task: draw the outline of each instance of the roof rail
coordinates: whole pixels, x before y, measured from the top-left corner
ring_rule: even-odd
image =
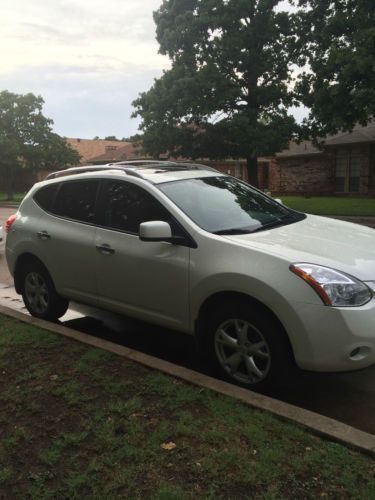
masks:
[[[135,166],[152,165],[164,163],[166,164],[175,163],[173,162],[162,160],[127,160],[125,161],[124,161],[109,163],[106,165],[133,165]]]
[[[50,173],[46,178],[48,180],[71,175],[90,172],[114,170],[119,170],[124,172],[129,175],[140,178],[145,179],[144,177],[137,168],[141,170],[151,169],[160,170],[207,170],[215,172],[219,172],[219,171],[209,166],[186,162],[154,160],[136,160],[134,161],[126,161],[101,165],[91,165],[78,167],[74,167]]]
[[[198,170],[206,170],[216,172],[221,172],[213,167],[208,166],[208,165],[193,163],[181,161],[177,161],[172,163],[176,166],[181,166],[181,168],[191,169]],[[171,163],[173,162],[169,162],[167,163]]]
[[[218,170],[212,167],[206,165],[198,164],[191,162],[182,161],[156,160],[129,160],[125,161],[107,164],[115,166],[118,165],[140,167],[147,168],[151,168],[158,167],[162,169],[169,169],[167,168],[176,169],[208,170],[210,171],[219,172]]]
[[[132,170],[126,167],[111,165],[98,165],[96,166],[73,167],[67,169],[54,172],[49,174],[45,179],[46,180],[77,174],[91,172],[111,170],[120,170],[126,172],[127,174],[142,178],[141,174],[134,170]]]

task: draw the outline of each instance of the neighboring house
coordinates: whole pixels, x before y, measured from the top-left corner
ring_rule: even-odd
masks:
[[[375,195],[375,122],[365,127],[356,126],[351,133],[339,133],[326,139],[321,149],[316,148],[309,140],[298,144],[291,142],[289,149],[277,153],[275,158],[276,162],[272,166],[272,174],[270,178],[269,188],[273,193],[288,194],[321,195]]]
[[[248,179],[246,163],[246,160],[242,159],[234,160],[235,159],[219,160],[210,160],[205,159],[201,160],[196,160],[196,161],[213,167],[222,172],[247,181]],[[270,177],[273,173],[272,166],[274,161],[272,157],[258,157],[258,172],[259,188],[263,190],[267,190],[271,181]]]
[[[110,156],[116,151],[124,147],[131,146],[133,145],[129,142],[121,141],[97,140],[74,138],[67,138],[68,144],[73,148],[78,151],[81,156],[81,160],[80,164],[85,165],[91,163],[93,159],[102,155],[108,154]]]
[[[280,152],[273,157],[258,157],[258,168],[259,188],[277,194],[328,195],[375,195],[375,121],[366,127],[356,126],[352,133],[341,133],[327,138],[320,150],[309,141],[299,143],[291,142],[288,149]],[[140,144],[121,141],[114,141],[67,138],[67,142],[82,155],[80,165],[113,163],[121,161],[152,158],[144,155]],[[199,159],[195,161],[214,167],[224,173],[247,180],[246,160],[241,159],[215,160]],[[24,171],[16,180],[17,191],[26,191],[35,181],[43,179],[48,172],[41,171],[34,173]],[[182,157],[169,159],[183,161]]]
[[[111,147],[107,147],[103,153],[91,158],[90,161],[82,162],[82,164],[89,164],[98,165],[110,163],[114,163],[124,161],[142,159],[146,158],[142,152],[140,144],[134,143],[127,143],[121,142],[118,148]]]
[[[81,160],[81,164],[101,164],[112,163],[130,160],[145,159],[152,159],[152,157],[146,156],[142,151],[141,144],[131,143],[127,143],[115,149],[107,148],[104,153],[94,157],[91,157],[89,161],[85,160]],[[193,161],[211,166],[222,172],[242,179],[247,180],[246,160],[210,160],[206,159],[188,160],[180,157],[178,158],[172,157],[168,158],[166,155],[159,158],[174,161]],[[272,158],[258,158],[259,174],[260,188],[267,189],[269,182],[269,166],[272,161]]]

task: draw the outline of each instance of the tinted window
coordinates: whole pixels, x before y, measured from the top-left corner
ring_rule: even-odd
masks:
[[[88,181],[62,182],[59,190],[56,201],[51,211],[57,215],[75,220],[85,222],[94,222],[95,214],[95,203],[99,182],[95,180]]]
[[[124,231],[138,234],[140,223],[155,220],[171,222],[171,216],[167,210],[150,194],[137,186],[125,182],[117,181],[107,181],[104,185],[102,198],[103,216],[103,222],[104,226]]]
[[[59,185],[58,182],[50,185],[43,187],[36,192],[33,198],[40,207],[48,212],[50,210],[54,201]]]
[[[252,232],[268,227],[295,222],[305,217],[281,205],[274,200],[264,195],[250,186],[232,177],[218,176],[184,180],[161,184],[157,187],[163,192],[195,222],[202,228],[208,231],[218,233],[232,233]]]

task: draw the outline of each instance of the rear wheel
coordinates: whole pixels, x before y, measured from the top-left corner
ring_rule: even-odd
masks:
[[[293,366],[293,358],[290,346],[283,329],[274,317],[265,310],[256,308],[246,302],[237,304],[228,304],[215,311],[211,311],[210,315],[203,322],[201,334],[203,338],[203,344],[206,355],[213,369],[220,375],[230,381],[246,387],[260,387],[275,383],[286,379],[290,373]]]
[[[56,290],[47,270],[42,265],[37,262],[26,264],[22,274],[22,296],[26,307],[32,316],[48,320],[54,321],[64,315],[68,307],[69,302],[57,294]]]

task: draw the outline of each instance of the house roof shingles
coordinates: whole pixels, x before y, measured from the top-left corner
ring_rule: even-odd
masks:
[[[131,145],[131,143],[123,141],[93,140],[89,139],[67,138],[67,143],[81,155],[81,164],[85,164],[95,158],[108,152],[112,153],[125,146]]]
[[[96,163],[99,162],[106,163],[115,162],[134,159],[139,158],[140,154],[141,154],[136,144],[132,143],[128,143],[121,146],[116,149],[107,149],[104,153],[94,157],[89,160]]]
[[[339,146],[364,143],[375,142],[375,122],[371,122],[365,127],[358,125],[355,126],[352,132],[343,132],[327,137],[322,144],[322,147]],[[313,145],[311,141],[305,141],[298,143],[291,141],[288,148],[276,154],[276,158],[280,158],[296,156],[302,156],[322,154],[323,150]]]

